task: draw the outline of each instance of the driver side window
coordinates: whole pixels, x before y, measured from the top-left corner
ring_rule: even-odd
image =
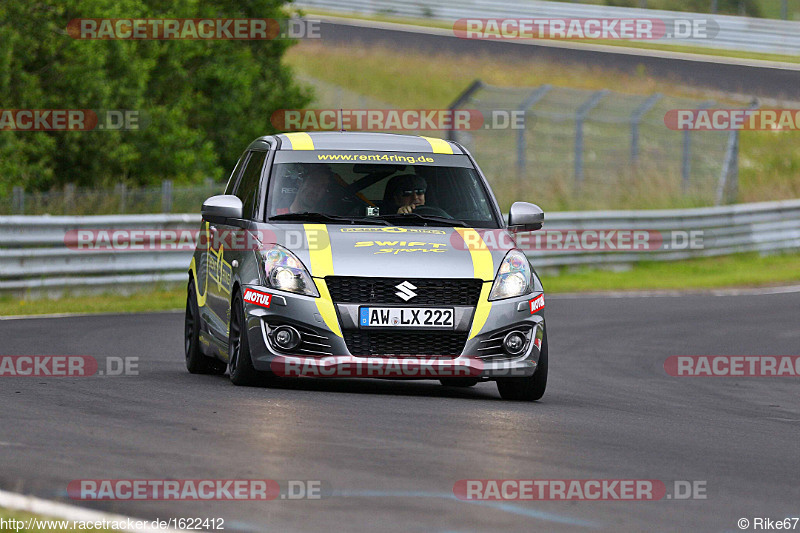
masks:
[[[247,161],[246,166],[238,183],[232,193],[243,202],[243,216],[248,219],[254,218],[257,199],[257,193],[260,181],[261,173],[267,154],[266,152],[256,151],[252,151]]]

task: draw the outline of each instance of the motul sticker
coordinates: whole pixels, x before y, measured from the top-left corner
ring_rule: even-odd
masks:
[[[244,297],[244,301],[263,307],[267,308],[270,306],[271,296],[270,294],[257,291],[253,289],[245,289]]]
[[[535,313],[541,310],[545,307],[544,295],[542,294],[533,299],[529,301],[530,306],[530,310],[531,314]]]

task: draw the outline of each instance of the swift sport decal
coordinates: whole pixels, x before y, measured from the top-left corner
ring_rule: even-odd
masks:
[[[423,253],[432,252],[445,252],[447,249],[447,244],[441,243],[434,243],[418,241],[359,241],[355,243],[355,248],[374,247],[379,248],[373,253],[374,255],[387,253],[395,255],[402,253],[419,252]]]

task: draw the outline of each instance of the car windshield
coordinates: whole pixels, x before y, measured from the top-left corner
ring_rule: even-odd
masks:
[[[267,217],[272,220],[322,220],[333,217],[345,221],[377,222],[384,219],[393,225],[429,225],[498,228],[498,222],[490,196],[469,158],[463,155],[415,154],[353,152],[332,154],[313,153],[299,155],[293,152],[278,152],[270,177],[267,207]],[[341,162],[347,156],[366,162]]]

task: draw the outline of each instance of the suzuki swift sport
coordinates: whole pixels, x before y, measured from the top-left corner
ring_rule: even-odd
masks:
[[[210,197],[203,204],[200,237],[190,265],[185,325],[185,361],[190,373],[225,374],[237,385],[267,383],[280,377],[368,377],[402,379],[437,379],[447,386],[469,387],[483,381],[495,381],[503,399],[534,401],[542,397],[547,383],[548,349],[542,284],[524,253],[515,244],[516,233],[540,229],[545,215],[537,205],[519,202],[512,204],[506,222],[481,170],[469,152],[456,142],[425,137],[387,134],[340,132],[332,133],[292,133],[262,137],[251,143],[231,174],[224,195]]]

